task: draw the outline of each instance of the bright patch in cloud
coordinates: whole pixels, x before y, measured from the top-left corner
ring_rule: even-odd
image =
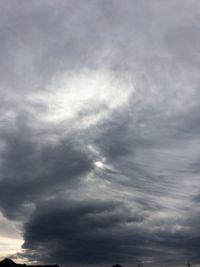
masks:
[[[104,168],[104,165],[101,161],[97,161],[94,163],[96,167],[100,168]]]
[[[9,238],[0,236],[0,259],[1,259],[5,258],[6,254],[8,256],[15,253],[19,252],[21,249],[21,247],[24,241],[21,239]]]
[[[55,77],[44,93],[36,93],[32,94],[28,97],[28,101],[34,106],[39,104],[44,107],[43,112],[35,115],[44,121],[50,123],[58,123],[64,120],[78,117],[78,123],[81,123],[86,126],[94,123],[107,115],[109,111],[118,107],[126,103],[130,95],[134,90],[133,84],[129,77],[123,74],[123,77],[118,77],[108,70],[99,70],[95,71],[85,70],[80,73],[72,74],[74,73],[64,73]],[[38,112],[33,109],[32,112]]]

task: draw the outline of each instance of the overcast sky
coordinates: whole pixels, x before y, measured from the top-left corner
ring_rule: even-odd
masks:
[[[200,86],[200,2],[196,0],[12,0],[0,0],[0,257],[10,256],[18,262],[59,263],[61,267],[74,266],[111,266],[116,263],[131,267],[143,262],[145,266],[184,266],[188,260],[193,264],[200,265]]]

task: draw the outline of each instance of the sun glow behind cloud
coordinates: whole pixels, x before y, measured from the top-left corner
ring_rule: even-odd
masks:
[[[96,167],[101,168],[103,169],[104,167],[104,165],[101,161],[97,161],[94,163]]]
[[[84,70],[79,73],[63,73],[54,77],[44,93],[35,93],[28,96],[29,103],[33,105],[40,105],[44,107],[43,112],[39,113],[39,118],[44,122],[52,124],[61,122],[67,120],[78,118],[78,124],[87,127],[108,115],[109,111],[119,107],[127,102],[130,94],[134,92],[134,86],[132,80],[127,76],[123,74],[122,77],[114,75],[114,73],[106,69],[102,69],[98,70]],[[32,111],[35,112],[34,108]]]
[[[7,219],[0,213],[0,259],[5,258],[5,256],[10,256],[8,255],[14,254],[20,251],[23,243],[24,242],[21,236],[20,230],[18,228],[20,227],[15,224]]]
[[[22,243],[23,245],[23,241],[22,239],[18,239],[5,237],[0,236],[0,259],[1,259],[5,258],[6,254],[8,256],[12,254],[14,254],[20,251],[21,249]]]

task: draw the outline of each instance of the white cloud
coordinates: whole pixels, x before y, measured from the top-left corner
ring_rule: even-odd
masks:
[[[75,119],[78,118],[78,120],[75,124],[83,126],[89,126],[98,122],[99,120],[108,116],[109,112],[127,103],[130,94],[134,92],[134,85],[130,78],[130,75],[124,74],[120,77],[110,70],[106,69],[95,70],[93,71],[86,69],[78,73],[70,73],[68,72],[56,75],[43,93],[32,93],[27,97],[27,101],[34,107],[34,105],[39,104],[44,106],[44,112],[38,113],[37,115],[37,109],[32,109],[38,119],[46,123],[59,123],[65,120]]]

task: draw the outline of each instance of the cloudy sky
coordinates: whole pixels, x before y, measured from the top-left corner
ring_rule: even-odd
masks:
[[[184,266],[189,259],[194,265],[200,264],[200,82],[200,2],[195,0],[31,0],[0,0],[0,259],[8,255],[20,262],[57,263],[63,267],[72,266],[111,266],[117,262],[125,266],[137,266],[141,261],[146,266]]]

